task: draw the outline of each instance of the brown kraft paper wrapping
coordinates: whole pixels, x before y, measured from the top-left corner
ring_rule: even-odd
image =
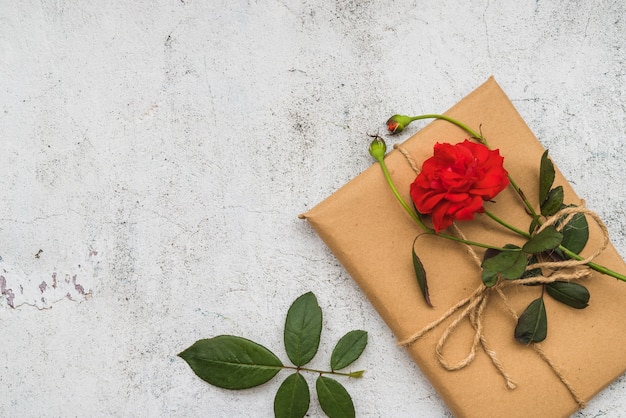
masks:
[[[416,282],[411,257],[411,244],[420,230],[394,197],[378,164],[374,164],[325,200],[303,215],[353,278],[400,341],[404,340],[439,318],[451,307],[471,294],[481,283],[480,270],[462,245],[441,238],[426,236],[417,240],[415,250],[425,266],[433,309],[426,305]],[[568,416],[577,410],[579,405],[548,363],[533,349],[516,342],[513,336],[516,321],[500,298],[495,295],[490,298],[483,314],[483,335],[517,388],[511,391],[480,345],[472,363],[458,371],[446,371],[436,359],[435,345],[456,314],[406,348],[412,357],[454,414],[459,417],[551,417]],[[582,400],[587,401],[626,370],[626,320],[626,283],[593,271],[592,276],[582,281],[591,294],[589,306],[582,310],[573,309],[545,296],[549,335],[540,346],[551,363],[569,383]],[[544,150],[494,79],[490,79],[444,114],[476,129],[480,127],[491,148],[500,150],[505,167],[532,203],[537,201],[540,158]],[[432,155],[434,142],[460,142],[469,136],[463,130],[443,120],[435,120],[402,144],[418,165]],[[459,226],[468,239],[500,246],[509,243],[520,245],[523,241],[480,213],[474,221],[459,222]],[[490,212],[523,230],[527,230],[530,220],[514,190],[509,187],[485,205]],[[406,201],[410,203],[409,186],[416,176],[403,154],[394,149],[385,159],[394,182]],[[451,363],[463,359],[470,349],[474,333],[469,321],[464,319],[443,348],[445,356]],[[508,302],[519,315],[541,292],[541,286],[512,286],[505,289]],[[610,243],[608,248],[594,261],[621,273],[626,273],[626,265]],[[588,217],[591,238],[581,256],[592,254],[602,242],[600,229]],[[580,200],[557,168],[555,184],[564,186],[565,204],[580,204]]]

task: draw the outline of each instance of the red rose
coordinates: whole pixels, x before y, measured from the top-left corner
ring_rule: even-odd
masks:
[[[500,155],[498,150],[490,150],[484,145],[466,140],[455,145],[437,143],[434,147],[434,155],[423,163],[422,170],[411,185],[410,192],[413,201],[418,212],[425,215],[431,215],[434,228],[437,233],[451,225],[456,220],[472,220],[476,212],[480,213],[484,212],[483,201],[492,199],[509,184],[507,172],[503,167],[503,159]]]

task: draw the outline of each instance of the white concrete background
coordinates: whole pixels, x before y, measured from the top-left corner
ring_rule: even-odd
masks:
[[[253,390],[233,392],[217,389],[199,380],[176,354],[196,340],[221,334],[242,335],[263,344],[285,359],[281,332],[286,310],[295,297],[310,290],[316,294],[325,315],[322,348],[312,364],[324,368],[335,340],[350,329],[367,329],[370,343],[357,366],[368,370],[363,380],[345,382],[361,417],[449,417],[446,408],[356,286],[306,222],[296,218],[370,165],[366,133],[377,132],[391,113],[443,112],[493,74],[587,204],[605,219],[617,249],[626,256],[624,149],[626,134],[626,3],[619,1],[355,1],[236,1],[165,0],[149,1],[2,0],[0,7],[0,191],[0,264],[5,282],[0,304],[0,416],[41,417],[138,416],[272,417],[272,400],[281,378]],[[626,381],[622,377],[575,417],[626,416]],[[323,414],[313,399],[309,416]],[[420,128],[412,126],[401,140]]]

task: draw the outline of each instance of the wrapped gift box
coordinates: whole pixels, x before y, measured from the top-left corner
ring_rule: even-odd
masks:
[[[483,315],[483,335],[505,370],[518,387],[510,389],[485,352],[479,349],[472,363],[459,371],[448,371],[441,366],[435,355],[435,347],[443,332],[454,319],[454,315],[407,347],[412,357],[454,414],[460,417],[548,417],[569,416],[580,407],[572,392],[585,402],[626,371],[626,283],[594,272],[582,282],[590,291],[591,298],[587,309],[577,310],[545,297],[548,325],[548,338],[539,345],[545,359],[533,347],[520,344],[513,337],[516,320],[500,297],[491,297]],[[481,283],[480,270],[461,244],[431,236],[418,239],[415,248],[426,269],[433,308],[426,305],[416,282],[411,256],[411,244],[420,230],[394,197],[378,164],[374,164],[325,200],[303,215],[353,278],[400,341],[405,340],[441,316],[459,301],[470,295]],[[481,131],[491,148],[500,150],[506,168],[531,202],[537,202],[540,158],[544,150],[494,79],[490,79],[444,114]],[[432,154],[434,142],[461,142],[469,136],[466,132],[446,121],[436,119],[401,145],[419,165]],[[475,220],[458,223],[467,239],[497,245],[524,243],[518,237],[483,215],[477,215]],[[530,221],[517,194],[509,187],[486,205],[487,210],[523,230],[527,230]],[[394,149],[385,158],[394,182],[406,201],[410,203],[409,186],[416,176],[403,154]],[[472,345],[474,330],[466,318],[454,331],[444,348],[444,355],[452,362],[463,359]],[[507,289],[507,303],[520,315],[531,301],[540,296],[541,286],[516,286]],[[626,265],[611,244],[593,261],[625,274]],[[602,243],[601,230],[590,221],[590,240],[581,255],[586,256]],[[557,169],[555,185],[563,185],[566,203],[579,204],[580,199]],[[572,391],[557,377],[558,372],[567,381]]]

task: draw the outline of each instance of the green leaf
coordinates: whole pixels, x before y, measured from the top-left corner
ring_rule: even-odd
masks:
[[[285,379],[277,391],[274,401],[274,410],[275,418],[301,418],[305,416],[309,408],[310,400],[310,394],[307,382],[300,373],[293,373]]]
[[[558,212],[561,208],[564,200],[564,192],[562,186],[558,186],[555,188],[550,190],[546,198],[541,205],[541,214],[544,216],[551,216]]]
[[[547,293],[556,300],[569,306],[578,309],[582,309],[587,308],[590,295],[587,289],[583,286],[577,283],[560,281],[556,281],[548,284],[546,287]]]
[[[542,216],[548,217],[553,215],[559,211],[562,208],[564,199],[564,191],[562,186],[557,186],[549,191],[545,201],[540,205],[540,211]]]
[[[539,342],[545,340],[547,333],[547,318],[543,299],[540,297],[532,302],[526,309],[519,318],[514,334],[517,341],[523,344],[529,344],[532,342]]]
[[[330,364],[333,371],[345,368],[359,358],[366,346],[368,337],[367,332],[360,330],[353,330],[344,335],[338,342],[332,352]]]
[[[430,300],[425,270],[422,263],[416,253],[413,244],[412,253],[412,257],[415,274],[418,284],[425,301],[429,307],[433,306]]]
[[[496,283],[499,276],[509,279],[519,279],[524,273],[527,262],[526,256],[519,247],[509,244],[504,247],[513,251],[489,251],[485,253],[486,258],[482,262],[481,266],[483,270],[481,276],[485,286],[490,287]]]
[[[552,162],[548,156],[548,149],[543,154],[541,158],[540,166],[539,189],[539,205],[541,206],[545,201],[551,188],[555,178],[555,172],[554,167]]]
[[[320,406],[329,418],[355,418],[355,409],[351,397],[343,386],[338,382],[330,378],[322,376],[319,376],[316,382],[316,389]]]
[[[268,349],[252,341],[239,337],[227,335],[223,335],[208,339],[199,340],[178,355],[187,362],[195,374],[203,380],[215,386],[228,389],[244,389],[260,385],[268,381],[280,371],[283,365],[281,361]]]
[[[572,218],[562,229],[563,239],[561,245],[574,253],[579,254],[585,247],[589,237],[589,227],[585,215],[582,213],[577,213]]]
[[[292,363],[296,366],[302,366],[308,363],[316,354],[319,346],[322,327],[322,311],[318,304],[315,296],[312,292],[308,292],[295,300],[289,309],[285,323],[284,336],[284,341],[287,354]]]
[[[550,225],[537,234],[532,237],[523,245],[522,250],[527,253],[534,254],[553,249],[559,246],[563,240],[563,236],[554,226]]]

